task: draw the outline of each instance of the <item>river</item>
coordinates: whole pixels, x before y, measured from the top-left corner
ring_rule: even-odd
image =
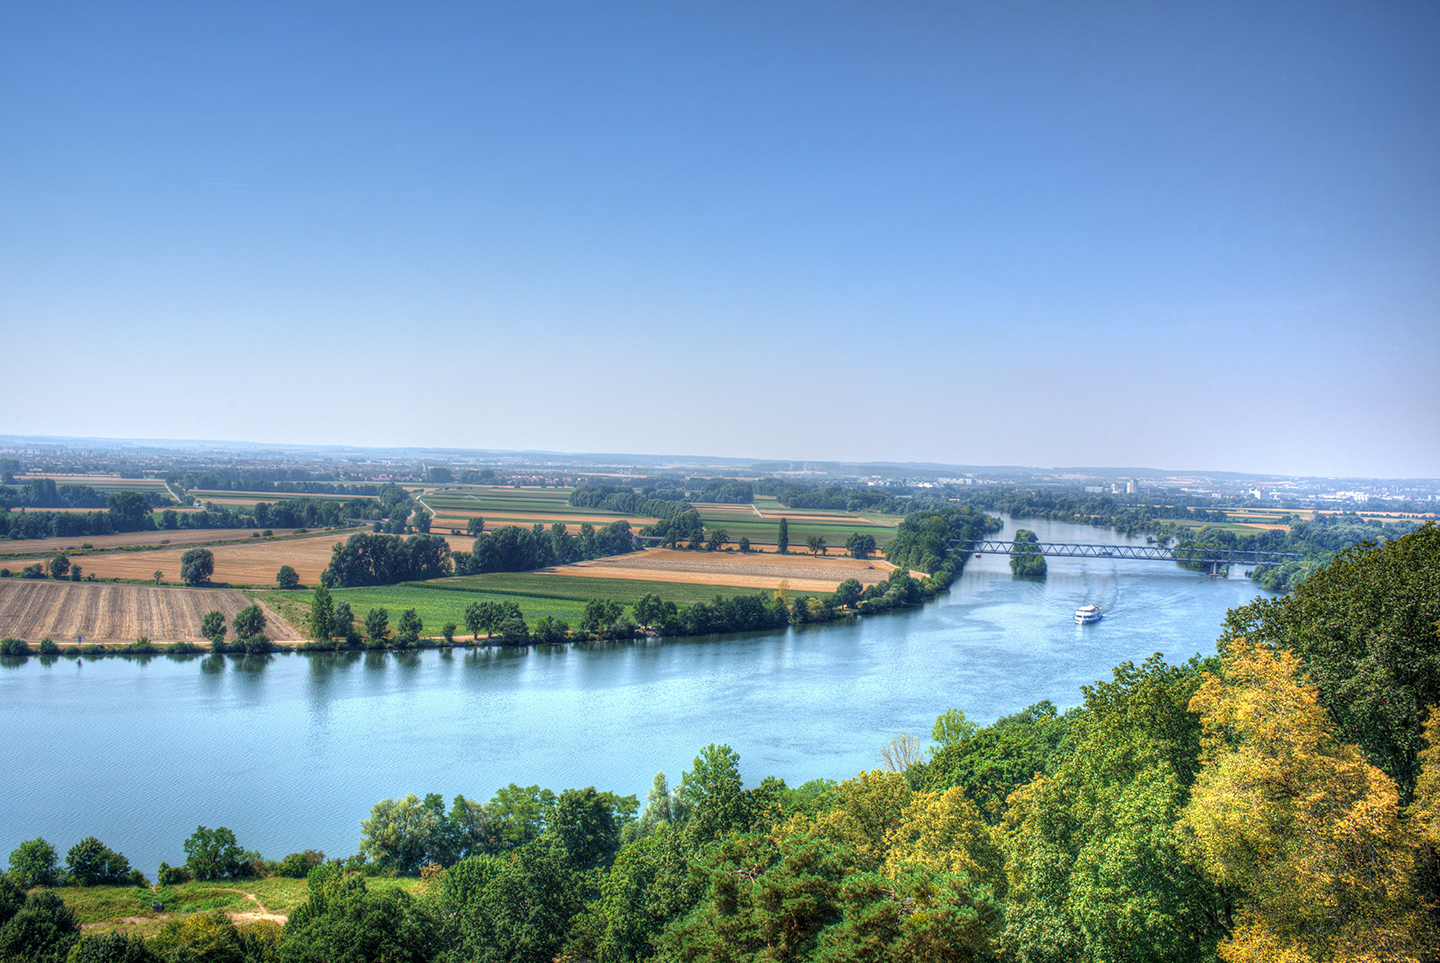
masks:
[[[1054,558],[1045,581],[1013,581],[1004,555],[974,558],[948,594],[922,608],[783,632],[510,650],[306,655],[5,660],[0,666],[0,727],[4,734],[0,859],[23,841],[43,835],[61,855],[84,836],[95,835],[153,878],[158,862],[183,863],[183,841],[199,825],[232,828],[241,845],[272,859],[312,847],[338,857],[358,851],[359,824],[375,801],[412,792],[487,799],[506,782],[560,789],[589,786],[644,796],[657,769],[667,772],[673,786],[707,742],[727,743],[739,752],[747,785],[773,774],[794,785],[819,776],[842,779],[878,764],[881,744],[904,731],[926,740],[936,716],[954,706],[982,725],[1045,698],[1064,708],[1081,702],[1080,686],[1109,676],[1113,665],[1162,652],[1170,662],[1213,652],[1225,611],[1265,593],[1245,578],[1211,579],[1168,563]],[[1140,544],[1103,528],[1027,520],[1005,528],[1030,527],[1043,541]],[[1106,611],[1102,623],[1074,625],[1074,608],[1093,601]]]

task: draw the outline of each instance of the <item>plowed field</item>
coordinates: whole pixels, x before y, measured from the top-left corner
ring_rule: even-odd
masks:
[[[172,588],[10,579],[0,582],[0,634],[35,642],[48,637],[61,644],[73,643],[82,635],[86,642],[129,643],[144,635],[155,642],[204,641],[198,633],[203,616],[212,609],[224,612],[227,622],[251,602],[236,590]],[[267,609],[272,627],[266,633],[277,638],[296,639],[295,631]]]
[[[703,584],[712,583],[759,588],[775,588],[783,578],[793,590],[808,592],[831,592],[844,580],[854,578],[866,585],[885,581],[894,567],[883,561],[836,557],[696,552],[661,549],[650,549],[642,552],[540,570],[544,572],[576,576]]]

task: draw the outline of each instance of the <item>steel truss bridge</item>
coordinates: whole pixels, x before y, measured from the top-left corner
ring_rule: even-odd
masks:
[[[1033,554],[1056,557],[1103,558],[1122,560],[1200,563],[1213,566],[1234,564],[1248,566],[1277,565],[1304,557],[1300,554],[1219,549],[1200,546],[1171,548],[1152,545],[1112,545],[1044,542],[1024,543],[984,540],[957,540],[951,542],[952,547],[978,555],[987,553],[1008,555]]]

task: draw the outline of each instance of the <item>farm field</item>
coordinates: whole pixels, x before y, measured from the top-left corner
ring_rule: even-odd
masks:
[[[60,552],[81,552],[87,543],[96,549],[115,549],[130,546],[183,546],[209,542],[249,540],[258,533],[256,529],[162,529],[154,531],[134,532],[109,535],[74,536],[59,538],[0,540],[0,558],[50,558]],[[294,529],[274,529],[276,535],[291,535]]]
[[[585,600],[543,598],[491,592],[441,589],[434,582],[330,590],[334,602],[349,602],[362,635],[364,615],[373,608],[386,608],[392,629],[402,611],[413,608],[423,621],[425,637],[439,637],[446,622],[459,626],[457,637],[464,635],[465,611],[471,603],[487,601],[512,601],[519,605],[526,620],[533,626],[534,620],[543,616],[562,619],[575,628],[583,615]],[[284,617],[291,625],[307,625],[313,592],[301,590],[268,590],[251,593]]]
[[[696,552],[656,548],[635,553],[542,570],[535,574],[561,575],[572,578],[620,579],[708,585],[714,583],[758,589],[775,589],[784,579],[794,591],[830,593],[844,580],[853,578],[867,585],[885,581],[893,567],[884,562],[848,558],[767,554],[762,555],[720,552]]]
[[[138,479],[123,478],[117,475],[93,474],[68,474],[28,473],[15,476],[13,486],[22,486],[35,479],[47,478],[53,480],[56,485],[78,485],[87,486],[104,493],[124,491],[167,493],[164,480],[148,478]]]
[[[211,581],[229,585],[273,585],[279,568],[288,564],[296,570],[303,584],[318,584],[320,575],[330,562],[332,546],[358,530],[337,530],[306,537],[283,540],[253,539],[209,547],[214,556],[215,568]],[[149,580],[158,569],[166,581],[179,582],[181,558],[187,549],[180,547],[151,551],[87,556],[81,564],[85,573],[101,578]]]
[[[450,578],[423,583],[407,583],[413,586],[423,585],[434,590],[447,590],[459,593],[483,592],[514,597],[525,608],[524,598],[571,600],[582,603],[591,598],[613,599],[631,606],[644,595],[653,593],[680,606],[713,600],[716,595],[727,597],[752,594],[756,590],[754,586],[641,580],[565,574],[566,568],[552,572],[498,573]]]
[[[229,505],[252,506],[260,502],[273,504],[279,500],[307,499],[344,502],[356,499],[374,500],[376,496],[360,495],[312,494],[284,492],[250,492],[223,490],[190,490],[189,494],[194,498],[220,505]]]
[[[37,642],[47,636],[60,644],[73,643],[81,635],[86,642],[129,643],[142,636],[157,642],[204,641],[199,633],[202,617],[211,610],[223,611],[228,622],[238,612],[252,603],[241,591],[223,589],[201,589],[9,579],[0,582],[0,634]],[[293,631],[288,625],[278,624],[270,634],[293,639]]]

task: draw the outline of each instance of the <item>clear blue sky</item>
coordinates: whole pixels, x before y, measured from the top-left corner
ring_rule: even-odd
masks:
[[[4,431],[15,433],[1037,465],[1125,465],[1335,475],[1440,477],[1440,3],[702,3],[0,3],[0,321],[4,334]]]

